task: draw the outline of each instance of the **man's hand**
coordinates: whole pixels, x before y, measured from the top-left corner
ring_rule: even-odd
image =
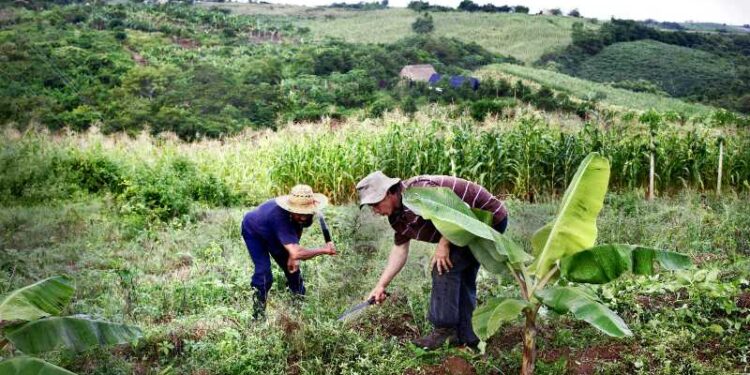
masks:
[[[330,255],[337,255],[337,253],[334,245],[333,242],[327,242],[325,246],[323,248],[325,254]]]
[[[299,269],[299,260],[291,256],[288,259],[287,263],[287,267],[290,273],[294,273],[298,271]]]
[[[370,300],[371,298],[374,299],[375,303],[379,303],[383,302],[386,298],[387,296],[384,287],[378,285],[369,294],[367,299]]]
[[[441,275],[445,272],[447,272],[453,267],[452,263],[450,259],[450,243],[443,237],[438,243],[433,259],[432,257],[430,268],[437,267],[438,274]]]

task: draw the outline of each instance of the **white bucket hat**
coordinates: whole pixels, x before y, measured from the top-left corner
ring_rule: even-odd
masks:
[[[356,187],[360,201],[360,208],[367,204],[374,204],[378,203],[384,199],[389,189],[393,186],[401,181],[399,178],[390,178],[381,171],[375,171],[359,181]]]
[[[296,185],[291,190],[290,194],[277,197],[275,200],[280,207],[289,212],[300,214],[313,214],[327,205],[328,201],[327,197],[325,195],[318,193],[314,193],[312,188],[307,185]]]

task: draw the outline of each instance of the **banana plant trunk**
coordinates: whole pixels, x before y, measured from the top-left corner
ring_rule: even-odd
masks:
[[[523,354],[521,371],[521,375],[532,375],[534,371],[536,356],[536,347],[535,343],[537,332],[536,321],[537,311],[538,307],[532,307],[524,311],[525,317],[525,323],[523,339]]]

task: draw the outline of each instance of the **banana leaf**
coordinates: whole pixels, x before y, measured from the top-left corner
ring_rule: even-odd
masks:
[[[606,334],[615,337],[632,336],[631,332],[621,317],[596,300],[591,294],[579,288],[573,287],[567,287],[551,286],[536,292],[535,295],[545,305],[559,314],[572,313],[577,319],[585,321]]]
[[[537,231],[532,238],[532,245],[537,258],[530,268],[538,277],[543,277],[560,258],[571,255],[594,245],[597,235],[596,219],[602,207],[607,188],[610,170],[608,160],[597,153],[590,153],[582,162],[564,194],[558,213],[554,221]]]
[[[654,275],[654,264],[658,263],[662,269],[675,270],[687,268],[691,266],[690,258],[678,253],[634,245],[622,244],[608,244],[593,247],[561,259],[561,275],[568,280],[581,283],[600,284],[606,283],[616,279],[626,272],[630,272],[641,275]]]
[[[113,345],[131,342],[142,336],[140,329],[136,327],[91,319],[87,317],[51,317],[5,328],[6,338],[14,344],[16,348],[25,353],[31,354],[44,352],[63,347],[72,350],[79,351],[97,346]]]
[[[37,358],[23,356],[19,357],[16,357],[0,362],[0,374],[7,375],[76,375],[74,373]]]
[[[529,306],[528,302],[520,300],[507,298],[493,298],[475,310],[472,317],[472,325],[476,333],[482,340],[486,340],[497,332],[503,322],[515,320],[525,308]]]
[[[69,303],[74,293],[75,289],[72,279],[62,276],[52,277],[13,291],[0,300],[0,321],[30,321],[49,316],[59,314]]]

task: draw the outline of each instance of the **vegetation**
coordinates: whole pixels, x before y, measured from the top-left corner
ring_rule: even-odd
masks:
[[[442,12],[431,10],[435,28],[434,32],[436,36],[454,38],[468,43],[474,42],[491,52],[513,57],[527,64],[535,62],[543,55],[564,48],[572,42],[572,23],[582,20],[568,17],[546,16],[530,16],[521,12],[510,13],[462,12]],[[392,9],[368,12],[353,12],[349,14],[338,14],[327,17],[323,15],[301,19],[299,25],[310,28],[310,34],[319,40],[328,37],[338,38],[354,43],[392,43],[413,33],[411,25],[414,21],[415,13],[409,9]],[[586,29],[597,29],[600,25],[586,20],[584,24]]]
[[[515,320],[520,315],[524,315],[522,375],[533,374],[536,362],[536,342],[539,308],[544,306],[558,313],[570,313],[612,337],[632,336],[632,332],[618,315],[600,303],[595,295],[582,284],[605,284],[630,271],[644,275],[653,275],[655,262],[669,270],[687,268],[690,264],[689,258],[677,253],[629,245],[599,245],[594,247],[597,235],[596,219],[603,204],[610,172],[608,160],[592,152],[582,162],[567,188],[556,217],[535,233],[531,241],[534,252],[532,257],[514,242],[490,227],[492,220],[491,213],[469,208],[449,189],[412,188],[404,192],[404,204],[434,224],[441,234],[457,245],[468,246],[476,258],[489,272],[510,277],[518,283],[520,299],[499,298],[491,300],[476,309],[472,320],[475,329],[484,340],[496,333],[502,323]]]
[[[554,52],[541,57],[540,63],[554,61],[562,72],[580,77],[601,81],[606,73],[618,71],[621,63],[627,64],[627,70],[633,66],[632,61],[637,61],[644,67],[643,61],[653,61],[655,47],[663,51],[664,46],[653,41],[676,46],[670,49],[673,53],[662,52],[662,56],[668,56],[673,59],[670,71],[688,71],[694,73],[688,76],[677,77],[676,84],[666,80],[658,64],[649,76],[634,71],[629,77],[618,76],[613,80],[647,78],[667,92],[696,101],[704,102],[747,113],[745,96],[750,86],[750,73],[748,60],[750,56],[750,36],[746,33],[704,33],[680,31],[662,31],[635,21],[614,19],[595,30],[585,29],[583,24],[574,24],[571,44],[561,52]],[[647,42],[620,44],[620,43],[651,40]],[[613,61],[615,55],[626,60]],[[700,86],[703,90],[694,89]]]
[[[738,78],[734,65],[726,59],[704,51],[657,42],[641,41],[618,43],[605,47],[602,51],[583,62],[578,69],[578,75],[599,82],[646,81],[676,97],[709,97],[733,84]]]
[[[85,374],[364,374],[517,373],[533,364],[537,373],[717,374],[749,372],[750,333],[750,135],[746,116],[665,96],[663,86],[645,78],[621,80],[611,85],[564,75],[568,44],[588,38],[603,53],[634,45],[693,48],[683,56],[710,54],[734,66],[738,78],[742,77],[742,38],[697,34],[683,39],[614,21],[603,25],[570,17],[526,15],[528,8],[516,7],[513,13],[443,11],[425,1],[411,4],[431,9],[386,9],[386,2],[308,8],[267,4],[148,4],[34,0],[0,4],[0,373],[61,370]],[[335,319],[349,306],[360,303],[375,282],[393,240],[387,222],[353,204],[357,180],[376,169],[404,178],[420,174],[449,174],[476,181],[504,199],[511,215],[508,236],[487,239],[478,281],[480,352],[444,347],[428,353],[407,343],[427,333],[430,244],[413,244],[406,267],[391,285],[391,299],[342,324]],[[284,293],[284,275],[277,266],[266,320],[253,320],[249,274],[253,269],[238,229],[244,212],[299,183],[307,183],[333,200],[326,213],[339,256],[307,262],[301,267],[309,294],[303,302]],[[480,76],[480,87],[398,81],[403,64],[430,63],[443,75]],[[37,354],[22,341],[60,329],[118,327],[130,332],[112,340],[76,340],[76,331],[44,336],[47,346]],[[632,244],[594,247],[568,257],[556,250],[569,248],[555,232],[584,237],[587,243]],[[575,171],[579,164],[611,165],[608,194],[602,189],[604,178],[590,182]],[[523,340],[525,325],[505,319],[512,309],[538,312],[529,327],[538,330],[535,345]],[[565,313],[569,297],[599,311],[593,327]],[[602,205],[592,237],[592,211],[585,229],[569,225],[572,210]],[[409,25],[425,10],[434,18],[432,36],[415,36]],[[652,255],[663,270],[684,265],[687,257],[699,268],[651,275]],[[553,51],[564,51],[541,69],[521,65]],[[322,236],[318,226],[305,230],[302,246],[319,246]],[[573,231],[550,231],[550,245],[537,252],[549,221]],[[735,92],[710,103],[745,103]],[[19,322],[18,312],[56,315]],[[487,254],[515,263],[508,269],[488,261]],[[560,275],[543,284],[545,266]],[[52,294],[56,304],[28,303]],[[142,331],[132,330],[119,322],[137,322]],[[583,205],[569,205],[571,190]],[[523,360],[536,346],[536,362]],[[600,40],[600,27],[615,39]],[[542,262],[517,264],[533,255]],[[97,344],[127,343],[114,348]]]
[[[36,354],[53,350],[62,347],[78,351],[93,347],[134,342],[142,335],[138,328],[121,324],[110,323],[81,316],[57,317],[69,303],[75,290],[71,279],[63,277],[53,277],[11,292],[0,301],[0,351],[9,343],[24,354]],[[67,375],[72,373],[35,357],[15,357],[0,361],[0,368],[3,374],[17,374],[40,373],[52,375]]]

